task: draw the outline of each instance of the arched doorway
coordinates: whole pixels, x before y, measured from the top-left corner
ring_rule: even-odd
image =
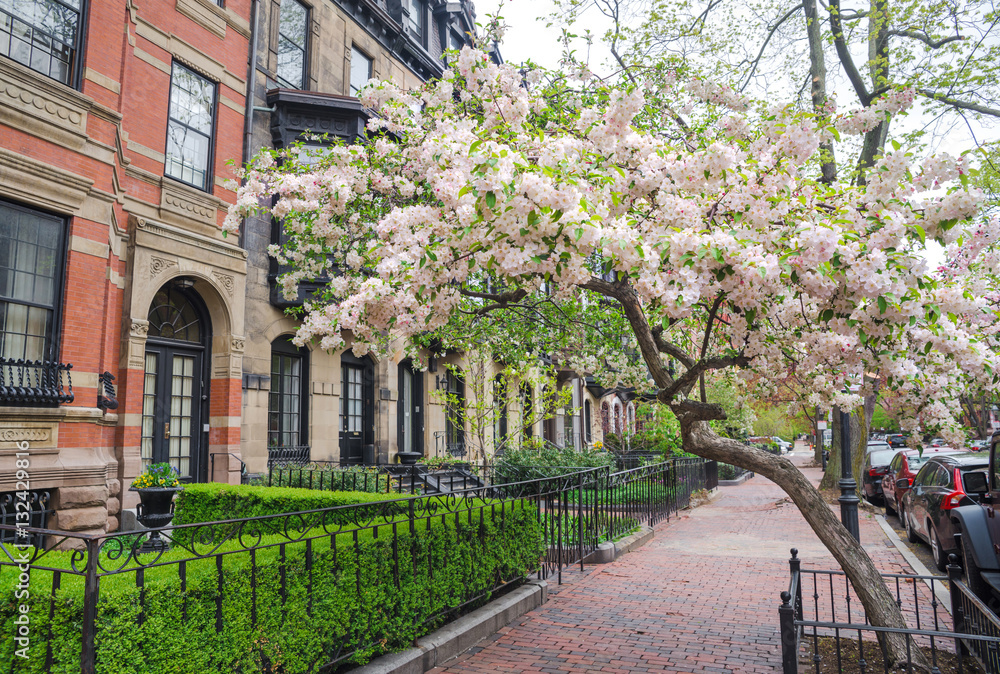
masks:
[[[207,368],[211,335],[211,326],[203,303],[195,291],[174,282],[164,285],[155,295],[149,311],[144,363],[143,404],[140,451],[143,469],[154,463],[168,463],[178,471],[182,480],[199,482],[207,480],[207,439],[208,381]]]

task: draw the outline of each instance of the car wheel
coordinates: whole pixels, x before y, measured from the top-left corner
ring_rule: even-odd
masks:
[[[972,552],[971,545],[966,539],[966,534],[963,532],[961,550],[963,567],[967,584],[970,590],[985,603],[989,604],[991,597],[991,592],[988,585],[981,577],[980,569],[976,563]]]
[[[938,570],[944,572],[947,566],[947,560],[935,530],[931,522],[927,521],[927,525],[929,534],[929,542],[934,562]]]
[[[898,507],[896,504],[894,499],[885,498],[885,513],[886,517],[893,515],[898,515]]]
[[[907,536],[908,541],[912,543],[916,543],[920,542],[920,539],[913,528],[909,518],[906,512],[901,510],[900,517],[903,521]]]

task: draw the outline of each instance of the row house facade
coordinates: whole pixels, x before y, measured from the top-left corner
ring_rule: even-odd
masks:
[[[349,348],[335,354],[291,343],[299,323],[285,311],[300,304],[316,287],[304,283],[296,300],[284,299],[277,279],[283,271],[266,253],[269,244],[281,244],[281,224],[266,218],[251,218],[244,223],[243,242],[248,254],[246,313],[250,331],[244,356],[242,456],[252,474],[266,472],[269,460],[320,460],[354,464],[393,463],[400,451],[432,456],[453,455],[480,460],[513,437],[516,443],[530,435],[562,445],[581,447],[625,427],[630,396],[602,390],[567,372],[557,383],[568,388],[569,403],[525,426],[526,410],[546,399],[538,384],[528,391],[521,382],[503,382],[499,363],[477,368],[478,386],[466,381],[470,364],[464,353],[423,353],[424,369],[407,359],[401,342],[388,356],[356,358]],[[435,0],[271,0],[262,4],[255,51],[253,147],[283,149],[296,142],[322,146],[318,134],[351,142],[362,136],[370,113],[361,107],[355,93],[371,78],[392,80],[404,87],[415,87],[445,71],[448,49],[460,49],[476,31],[473,3]],[[465,403],[470,409],[490,404],[498,410],[488,431],[457,411]]]
[[[118,0],[9,0],[0,3],[0,321],[0,505],[9,516],[14,491],[29,489],[37,510],[50,510],[47,527],[84,532],[114,530],[137,499],[127,486],[146,464],[169,460],[187,480],[238,481],[246,252],[221,234],[220,223],[234,195],[222,187],[231,172],[225,161],[243,157],[251,0],[177,0],[173,2]]]
[[[629,395],[599,388],[567,371],[556,384],[568,388],[568,404],[524,428],[525,412],[546,398],[541,388],[502,380],[498,363],[487,363],[488,387],[466,382],[471,360],[461,353],[426,354],[430,367],[422,371],[404,358],[402,348],[382,359],[294,346],[297,322],[285,313],[311,291],[290,302],[282,297],[276,281],[281,272],[265,251],[282,236],[278,222],[248,218],[239,237],[224,237],[219,226],[235,194],[223,187],[237,165],[260,147],[283,148],[313,132],[353,141],[363,134],[368,115],[355,94],[369,78],[391,79],[408,87],[442,74],[448,50],[466,44],[476,25],[472,3],[429,0],[0,0],[0,287],[0,519],[9,524],[16,492],[28,490],[38,513],[49,512],[46,527],[77,532],[111,531],[127,524],[138,498],[127,486],[150,463],[169,462],[185,481],[240,482],[241,472],[264,473],[270,457],[286,452],[301,458],[358,463],[392,463],[400,452],[462,455],[472,444],[490,453],[507,438],[532,436],[579,448],[629,428],[635,412]],[[457,410],[480,403],[476,394],[500,410],[489,433]]]

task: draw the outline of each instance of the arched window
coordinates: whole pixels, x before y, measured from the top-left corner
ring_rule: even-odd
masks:
[[[602,433],[605,437],[611,432],[610,423],[610,407],[607,401],[601,403],[601,413]]]
[[[295,346],[288,336],[277,338],[271,345],[271,386],[269,396],[268,437],[268,448],[305,446],[308,442],[308,351]]]
[[[633,404],[630,401],[626,410],[626,430],[629,435],[633,435],[635,432],[635,409]]]
[[[592,405],[589,399],[584,402],[584,427],[583,429],[584,439],[587,444],[592,444]]]
[[[173,284],[168,284],[159,290],[154,297],[148,316],[148,337],[194,342],[198,343],[202,342],[202,333],[201,318],[197,309],[192,303],[189,295]]]

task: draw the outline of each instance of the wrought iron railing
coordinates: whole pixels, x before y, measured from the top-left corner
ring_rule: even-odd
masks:
[[[0,358],[0,405],[49,407],[73,402],[74,398],[70,372],[73,366],[53,361]]]
[[[50,495],[47,490],[29,490],[23,491],[8,492],[0,494],[0,525],[5,525],[24,530],[28,527],[39,529],[46,528],[48,516],[53,512],[49,507]],[[0,542],[33,546],[44,546],[43,538],[35,534],[18,535],[17,531],[0,530]]]
[[[872,626],[844,571],[803,569],[796,549],[791,549],[789,589],[780,594],[779,620],[782,651],[782,672],[788,674],[804,671],[828,671],[831,666],[841,667],[841,660],[860,663],[861,671],[889,671],[890,666],[914,672],[920,662],[919,649],[934,671],[978,671],[965,665],[963,657],[971,653],[989,674],[1000,673],[1000,621],[971,591],[961,580],[962,571],[955,555],[951,556],[947,576],[882,573],[882,577],[908,625],[905,629]],[[888,634],[902,634],[908,639],[907,662],[884,664],[878,639]],[[937,593],[946,588],[950,595],[951,615],[937,598]],[[800,670],[801,659],[807,659],[811,665]]]
[[[293,446],[276,446],[268,448],[268,470],[273,466],[285,466],[304,465],[310,462],[310,445],[295,445]]]
[[[98,380],[97,407],[103,410],[116,410],[119,404],[116,395],[114,383],[115,378],[110,372],[106,371],[99,375]]]

